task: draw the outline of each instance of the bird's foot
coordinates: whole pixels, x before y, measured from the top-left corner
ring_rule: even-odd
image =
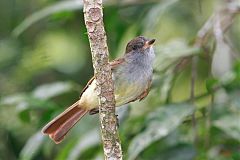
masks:
[[[120,124],[119,126],[119,121],[117,113],[116,116],[115,114],[116,118],[117,128],[119,128]]]

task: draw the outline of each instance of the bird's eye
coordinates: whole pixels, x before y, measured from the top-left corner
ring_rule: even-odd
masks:
[[[135,50],[139,47],[137,45],[133,45],[132,49]]]
[[[132,46],[133,51],[134,50],[136,50],[143,47],[144,44],[142,43],[138,43]]]

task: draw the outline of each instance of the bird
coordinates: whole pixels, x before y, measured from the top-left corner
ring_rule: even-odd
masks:
[[[155,43],[155,39],[149,39],[142,36],[138,36],[131,40],[126,46],[125,53],[122,57],[115,60],[109,62],[111,68],[112,74],[112,78],[114,85],[114,94],[116,103],[116,107],[124,105],[137,100],[141,101],[143,99],[149,94],[150,88],[152,80],[153,70],[153,64],[155,56],[153,45]],[[81,93],[78,101],[73,104],[47,124],[42,128],[42,133],[47,135],[57,144],[63,141],[64,138],[69,131],[82,117],[88,113],[91,115],[98,113],[98,97],[96,91],[96,81],[94,77],[89,80],[89,81]]]

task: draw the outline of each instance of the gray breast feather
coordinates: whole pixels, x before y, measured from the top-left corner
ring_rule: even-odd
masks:
[[[127,55],[126,62],[120,65],[117,69],[113,71],[113,76],[115,87],[115,93],[116,97],[117,105],[121,105],[135,99],[142,93],[143,93],[148,86],[148,84],[152,77],[152,70],[153,72],[152,65],[154,57],[154,53],[153,50],[145,54],[143,53],[137,53],[129,55]]]

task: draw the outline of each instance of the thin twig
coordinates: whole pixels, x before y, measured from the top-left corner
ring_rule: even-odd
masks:
[[[211,119],[212,110],[214,103],[214,94],[211,94],[211,100],[210,104],[207,108],[207,113],[206,126],[206,130],[205,145],[207,149],[208,149],[210,145],[210,139],[211,133],[210,135],[211,129],[211,122],[212,124]]]
[[[199,12],[201,15],[202,13],[202,5],[200,0],[198,0]]]
[[[198,140],[197,129],[197,123],[195,115],[195,113],[197,109],[196,110],[195,99],[195,84],[197,76],[197,67],[198,57],[196,56],[195,55],[192,59],[192,64],[191,77],[191,81],[190,96],[191,102],[194,107],[194,110],[192,116],[192,120],[193,136],[193,140],[195,145],[197,145]]]
[[[196,101],[200,99],[205,98],[209,96],[210,96],[211,93],[207,92],[204,93],[196,96],[195,95],[195,99],[194,97],[195,101]],[[182,103],[187,103],[191,102],[191,99],[188,99],[181,102]]]
[[[234,6],[230,5],[225,5],[227,6],[219,10],[215,13],[209,18],[198,32],[194,47],[195,46],[198,47],[203,47],[207,41],[209,36],[213,34],[213,29],[214,23],[216,19],[220,14],[221,18],[221,22],[220,22],[223,33],[227,31],[232,24],[233,23],[233,19],[237,16],[236,15],[240,13],[240,6],[238,5]]]
[[[106,160],[122,160],[122,154],[121,145],[117,129],[117,119],[115,115],[115,106],[114,85],[112,79],[112,75],[108,57],[109,54],[108,49],[106,35],[103,21],[102,0],[84,0],[84,15],[85,23],[87,28],[90,45],[91,48],[92,58],[96,82],[96,88],[95,90],[99,98],[99,114],[101,126],[102,138],[104,153]]]

